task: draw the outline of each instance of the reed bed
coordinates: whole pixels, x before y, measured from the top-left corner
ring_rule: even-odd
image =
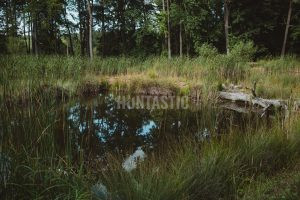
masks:
[[[164,84],[165,80],[169,80],[169,86],[178,88],[178,91],[185,88],[190,88],[199,87],[203,91],[217,91],[220,85],[224,83],[228,83],[239,84],[251,88],[254,82],[258,83],[258,94],[263,97],[282,98],[296,98],[300,95],[299,80],[300,61],[294,57],[288,57],[284,59],[280,59],[262,60],[256,63],[254,68],[246,59],[242,59],[236,56],[217,55],[213,57],[183,58],[175,58],[171,60],[161,57],[156,57],[144,59],[140,58],[96,58],[91,62],[87,58],[73,57],[49,56],[33,57],[35,56],[2,56],[0,59],[0,95],[9,97],[24,96],[28,97],[33,96],[46,86],[66,91],[72,96],[77,95],[79,89],[91,83],[95,85],[105,85],[112,88],[128,87],[131,84],[129,80],[138,81],[140,86],[149,84],[154,81],[157,85]],[[118,78],[118,83],[110,80],[116,77]],[[136,77],[131,79],[127,77]]]

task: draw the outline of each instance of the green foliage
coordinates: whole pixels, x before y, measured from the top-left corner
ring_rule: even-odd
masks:
[[[218,62],[217,60],[218,65],[221,69],[219,72],[222,74],[220,75],[228,79],[232,80],[236,82],[244,78],[249,72],[250,67],[248,63],[248,62],[252,61],[254,55],[256,51],[256,49],[253,44],[252,42],[246,42],[246,43],[239,41],[234,44],[230,50],[230,51],[229,55],[219,55],[218,58]]]
[[[246,42],[238,41],[231,47],[229,55],[219,54],[216,48],[209,44],[205,43],[201,45],[197,45],[196,50],[200,57],[206,60],[206,65],[210,66],[212,70],[214,70],[223,78],[232,80],[236,82],[244,78],[248,72],[250,68],[248,62],[252,61],[253,57],[256,53],[256,49],[252,42]]]
[[[196,51],[197,53],[200,57],[213,59],[214,58],[218,55],[218,52],[216,48],[211,45],[207,43],[205,43],[201,45],[196,45]]]
[[[93,21],[99,25],[99,31],[94,30],[93,37],[93,45],[100,56],[140,55],[144,56],[153,55],[163,55],[166,48],[165,34],[167,30],[167,10],[163,11],[162,0],[138,1],[121,1],[110,0],[101,2],[94,2],[93,9]],[[71,53],[76,49],[77,55],[86,55],[88,47],[88,28],[87,24],[88,18],[85,0],[69,1],[65,0],[37,1],[24,1],[8,0],[0,4],[0,35],[23,39],[25,33],[31,23],[32,28],[31,33],[27,33],[27,37],[32,35],[31,42],[34,44],[34,29],[37,28],[37,45],[39,54],[66,54],[66,45],[62,43],[62,38],[71,38],[73,44],[71,50],[71,41],[69,46]],[[199,44],[207,43],[211,44],[220,52],[225,52],[224,13],[224,1],[210,0],[178,0],[170,2],[170,32],[172,51],[173,56],[179,54],[179,42],[180,26],[183,39],[183,51],[187,55],[195,55]],[[279,0],[263,0],[256,2],[249,0],[229,2],[230,16],[229,15],[230,36],[240,38],[246,41],[252,41],[258,49],[255,56],[276,55],[280,53],[282,45],[286,20],[290,2]],[[287,46],[290,53],[300,54],[299,36],[300,4],[294,1],[289,38]],[[8,43],[5,38],[0,37],[0,43]],[[76,15],[72,21],[67,14]],[[34,46],[30,49],[35,52]]]
[[[257,49],[252,41],[247,41],[245,42],[241,41],[236,41],[232,47],[230,47],[230,56],[232,56],[238,58],[242,61],[247,62],[253,61],[254,56],[256,53]]]

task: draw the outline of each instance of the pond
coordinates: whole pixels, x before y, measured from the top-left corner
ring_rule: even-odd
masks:
[[[182,97],[150,97],[128,96],[113,94],[101,94],[95,98],[91,99],[78,100],[72,101],[64,105],[58,105],[54,102],[41,103],[41,104],[36,103],[25,107],[14,106],[10,107],[1,106],[0,124],[2,147],[4,152],[11,150],[15,152],[25,150],[37,155],[44,155],[40,152],[51,155],[68,156],[74,162],[82,157],[87,162],[92,162],[97,159],[101,159],[108,153],[114,153],[125,156],[131,154],[139,149],[146,152],[153,151],[161,151],[169,144],[187,137],[193,137],[200,142],[205,140],[209,141],[213,137],[218,137],[223,134],[227,134],[236,131],[256,130],[266,122],[254,114],[245,114],[232,111],[222,108],[217,105],[211,105],[200,103],[191,102],[187,99],[182,99]]]

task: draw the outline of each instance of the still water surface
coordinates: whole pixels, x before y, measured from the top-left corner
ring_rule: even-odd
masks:
[[[43,152],[48,151],[61,156],[70,155],[76,160],[79,151],[86,160],[93,160],[100,157],[100,158],[108,152],[127,156],[140,149],[146,152],[160,150],[167,146],[170,143],[180,140],[185,137],[193,137],[198,141],[209,140],[213,137],[217,137],[223,134],[227,134],[236,130],[256,129],[264,122],[254,114],[243,114],[224,109],[216,105],[208,105],[189,103],[187,108],[168,107],[164,109],[131,108],[119,106],[120,95],[111,94],[102,94],[97,97],[89,100],[77,100],[64,105],[57,105],[50,102],[46,103],[31,105],[27,107],[1,107],[0,126],[2,144],[1,147],[13,148],[14,153],[24,148],[29,152]]]

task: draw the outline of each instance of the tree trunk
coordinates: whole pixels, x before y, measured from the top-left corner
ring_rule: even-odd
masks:
[[[13,27],[13,36],[16,37],[17,37],[18,33],[17,32],[18,27],[17,26],[17,10],[16,3],[14,0],[13,4],[13,8],[12,12],[13,18],[13,24],[12,22],[13,26],[12,29]]]
[[[80,48],[80,52],[81,56],[84,56],[85,54],[84,36],[83,18],[82,9],[82,6],[83,8],[82,2],[81,0],[77,0],[77,8],[79,15],[78,13],[79,19],[79,32]]]
[[[179,37],[180,43],[180,58],[184,57],[183,56],[183,45],[182,30],[182,20],[180,23],[180,39]]]
[[[92,20],[93,22],[92,14],[92,10],[90,0],[87,0],[88,11],[89,17],[89,55],[91,60],[93,60],[93,53],[92,38]]]
[[[163,46],[163,50],[168,49],[166,48],[168,41],[168,35],[166,31],[164,29],[164,37]],[[163,13],[167,13],[166,12],[165,0],[162,0],[163,12]]]
[[[9,10],[10,8],[9,1],[6,1],[5,6],[5,26],[6,32],[5,30],[7,37],[9,34]]]
[[[38,55],[38,44],[37,39],[38,41],[37,34],[37,18],[36,14],[34,14],[35,16],[33,17],[32,28],[32,43],[33,53],[36,55]]]
[[[105,6],[103,0],[102,3],[102,10],[101,25],[101,30],[102,32],[101,37],[102,47],[101,52],[102,50],[102,56],[105,56],[105,46],[106,48],[105,41],[105,31],[106,33],[105,26]]]
[[[126,32],[126,27],[125,10],[125,0],[118,0],[118,7],[117,5],[118,11],[118,20],[117,20],[119,24],[120,28],[120,32],[119,33],[121,41],[121,45],[120,48],[123,55],[127,50],[126,48],[127,44],[125,32]]]
[[[24,40],[25,44],[26,52],[29,53],[27,42],[26,31],[26,15],[25,10],[23,5],[23,28]]]
[[[68,53],[69,51],[71,55],[74,55],[74,50],[72,37],[70,29],[66,16],[66,9],[68,8],[65,8],[64,15],[65,26],[66,26],[68,33],[70,48],[70,52],[68,49]]]
[[[29,13],[28,18],[29,16],[28,31],[28,52],[30,55],[32,47],[31,41],[31,37],[33,37],[29,35],[32,34],[32,27],[31,16]]]
[[[229,45],[229,11],[230,13],[227,0],[225,0],[224,3],[224,14],[225,28],[225,32],[226,46],[226,50],[227,56],[230,52]]]
[[[282,48],[281,57],[284,57],[285,55],[286,50],[286,46],[288,35],[290,25],[292,10],[292,5],[293,1],[292,3],[293,0],[290,0],[288,15],[288,17],[286,27],[284,38],[283,44]]]
[[[171,51],[171,33],[170,18],[170,4],[169,0],[167,0],[167,13],[168,29],[168,57],[170,60],[172,56]]]

